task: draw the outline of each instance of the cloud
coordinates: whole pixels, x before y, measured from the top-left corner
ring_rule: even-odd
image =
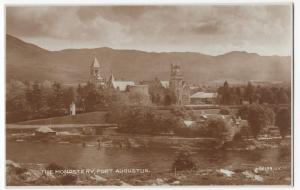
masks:
[[[200,23],[199,26],[196,27],[192,29],[192,31],[198,34],[214,34],[222,31],[221,27],[222,23],[219,21],[215,22]]]
[[[86,47],[90,48],[95,47],[106,46],[114,48],[129,49],[139,49],[149,51],[196,51],[211,54],[219,54],[234,50],[254,52],[258,50],[260,54],[274,54],[283,55],[290,54],[292,45],[291,40],[291,32],[292,28],[291,21],[291,5],[252,5],[220,5],[216,6],[208,5],[186,6],[73,6],[61,7],[57,6],[7,7],[6,14],[7,33],[8,33],[50,49],[79,48]]]

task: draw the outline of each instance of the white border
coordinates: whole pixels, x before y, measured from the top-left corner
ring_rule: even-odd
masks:
[[[0,136],[0,151],[2,154],[0,158],[0,173],[1,189],[5,189],[5,153],[5,138],[4,134],[5,128],[5,63],[5,25],[5,5],[30,5],[34,4],[43,5],[56,5],[79,4],[97,4],[116,5],[121,4],[125,5],[134,4],[162,4],[166,5],[171,4],[215,4],[213,3],[222,4],[261,3],[267,4],[270,3],[289,3],[293,1],[263,0],[217,0],[213,1],[207,0],[203,0],[199,1],[195,0],[109,0],[57,0],[2,0],[0,3],[1,8],[0,9],[0,58],[1,62],[0,71],[0,83],[1,81],[0,90],[0,113],[1,111],[0,118],[1,125]],[[297,169],[300,167],[299,162],[300,154],[295,145],[300,144],[300,138],[297,138],[297,133],[299,136],[299,130],[297,127],[299,123],[299,118],[296,117],[300,115],[299,100],[295,97],[300,97],[300,91],[298,82],[300,81],[300,76],[295,74],[294,77],[294,114],[295,118],[294,125],[294,146],[294,187],[280,186],[253,186],[255,187],[247,186],[226,186],[225,188],[252,189],[269,189],[273,188],[278,189],[296,189],[300,188],[300,175]],[[294,46],[294,52],[299,52],[299,37],[295,34],[300,34],[299,25],[296,18],[300,18],[298,7],[300,2],[294,1]],[[201,187],[203,186],[187,187],[173,187],[171,188],[181,189],[190,188],[213,189],[225,189],[224,186]],[[296,63],[299,59],[299,53],[294,55],[294,73],[300,73],[300,69]],[[43,189],[56,189],[75,188],[73,187],[65,187],[43,187]],[[102,187],[93,187],[96,189],[102,188],[109,189],[120,189],[125,187]],[[27,189],[39,189],[42,187],[21,187]],[[162,189],[166,187],[159,187],[155,186],[154,189]],[[75,189],[92,188],[90,187],[78,187]],[[128,189],[137,188],[139,187],[126,187]],[[144,189],[153,187],[141,187]],[[9,189],[14,189],[13,187],[7,187]]]

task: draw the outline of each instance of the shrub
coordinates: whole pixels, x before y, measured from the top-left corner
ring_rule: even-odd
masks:
[[[283,139],[289,132],[290,134],[291,126],[291,113],[289,109],[285,108],[282,108],[277,112],[276,117],[276,125],[279,129],[280,133]]]
[[[240,119],[245,119],[246,120],[248,116],[248,106],[246,105],[244,105],[240,108],[239,109],[237,115],[238,116],[242,118]]]
[[[201,131],[199,134],[199,130],[200,128],[196,126],[197,127],[189,127],[183,126],[179,126],[175,128],[174,127],[174,132],[177,136],[188,137],[198,137],[200,135],[201,137]],[[203,132],[202,135],[203,136],[204,136]]]
[[[231,114],[230,110],[226,108],[222,108],[221,110],[220,108],[219,114],[224,115],[230,115]]]
[[[237,142],[242,141],[242,136],[241,132],[236,132],[238,133],[234,134],[233,141]]]
[[[22,174],[28,171],[28,169],[26,168],[19,168],[17,167],[15,171],[17,175]]]
[[[62,176],[60,179],[60,183],[63,185],[75,185],[77,178],[77,176],[73,175],[64,175],[66,176]]]
[[[172,132],[177,126],[181,125],[179,119],[170,114],[166,114],[154,109],[150,107],[145,106],[143,107],[128,107],[124,109],[112,109],[106,116],[107,120],[111,120],[115,123],[119,124],[119,132],[135,134],[144,134],[151,135]]]
[[[208,134],[210,134],[210,136],[219,139],[223,139],[224,133],[226,133],[228,123],[223,119],[219,118],[212,118],[214,119],[209,119],[207,122],[207,126]]]
[[[197,169],[197,164],[196,162],[192,157],[191,151],[186,148],[182,148],[178,153],[172,166],[172,170],[175,171],[192,170]]]
[[[181,106],[173,106],[171,110],[169,111],[177,117],[179,117],[185,119],[189,119],[190,117],[189,113],[188,112],[185,107]]]
[[[64,167],[57,165],[59,164],[54,163],[50,163],[46,168],[46,170],[53,170],[51,171],[59,170],[63,170],[64,168]]]

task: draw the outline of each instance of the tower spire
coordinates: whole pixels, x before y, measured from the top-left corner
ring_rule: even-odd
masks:
[[[92,64],[92,67],[97,68],[101,67],[100,66],[100,65],[97,58],[95,57],[94,56],[94,60]]]
[[[94,59],[90,67],[90,81],[95,84],[98,84],[96,83],[101,84],[99,83],[103,82],[103,78],[101,76],[100,69],[100,65],[96,57],[94,57]]]

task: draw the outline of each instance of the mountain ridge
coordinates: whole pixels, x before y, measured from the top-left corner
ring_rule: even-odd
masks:
[[[8,80],[14,78],[20,80],[53,80],[64,83],[87,81],[89,76],[89,67],[96,56],[102,67],[102,74],[106,79],[112,71],[116,77],[128,80],[150,80],[156,77],[166,81],[169,77],[170,63],[180,63],[185,80],[196,83],[228,78],[232,78],[238,80],[265,80],[290,81],[291,56],[262,56],[256,53],[250,53],[243,51],[232,51],[221,55],[215,56],[194,52],[147,52],[139,50],[113,49],[108,47],[73,49],[67,49],[56,51],[50,51],[31,43],[28,43],[11,35],[6,34],[6,67]]]

